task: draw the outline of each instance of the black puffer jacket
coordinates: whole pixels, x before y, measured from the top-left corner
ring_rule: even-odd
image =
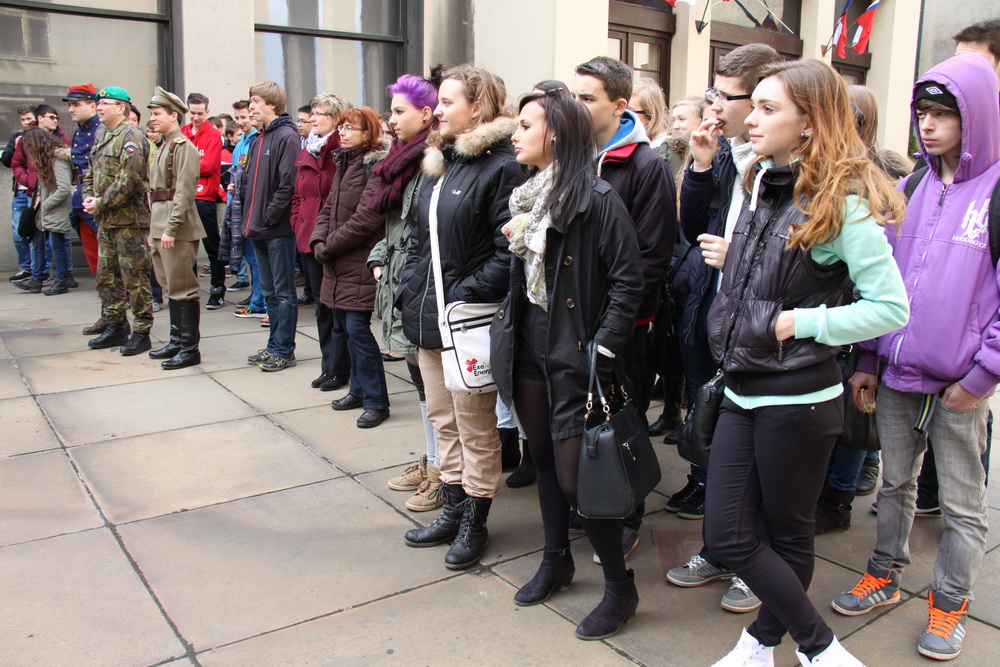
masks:
[[[546,236],[545,266],[549,305],[545,367],[551,412],[550,429],[554,441],[582,433],[588,378],[587,343],[593,340],[618,355],[631,337],[637,312],[643,299],[644,285],[640,252],[634,226],[622,201],[608,183],[597,179],[594,190],[581,204],[576,214],[566,222],[555,221]],[[512,401],[515,349],[522,310],[528,302],[524,288],[524,264],[514,256],[510,271],[512,289],[494,319],[491,329],[491,361],[495,380],[502,399],[509,405]]]
[[[443,177],[437,215],[445,303],[463,301],[479,303],[499,302],[508,291],[510,255],[507,242],[500,228],[511,217],[508,202],[512,189],[525,180],[525,173],[515,161],[510,138],[516,127],[514,119],[501,117],[458,136],[455,142],[440,148],[429,146],[422,166],[426,177],[421,191],[411,243],[396,297],[396,304],[401,312],[404,334],[414,344],[425,349],[440,349],[442,345],[431,262],[429,207],[433,188],[438,179]]]
[[[786,249],[790,225],[802,223],[806,218],[793,202],[794,177],[790,167],[768,169],[761,179],[756,210],[752,211],[747,200],[736,225],[730,245],[720,288],[709,314],[709,339],[713,356],[721,361],[727,386],[740,395],[797,395],[820,390],[840,383],[843,375],[834,358],[841,348],[821,344],[812,339],[790,339],[779,342],[775,334],[777,316],[786,309],[842,306],[851,290],[847,266],[842,260],[828,266],[815,262],[808,251]]]

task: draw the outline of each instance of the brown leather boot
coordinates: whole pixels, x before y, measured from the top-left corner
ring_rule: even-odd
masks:
[[[83,335],[91,336],[100,334],[104,332],[108,325],[107,321],[102,315],[94,324],[86,327],[82,331]]]

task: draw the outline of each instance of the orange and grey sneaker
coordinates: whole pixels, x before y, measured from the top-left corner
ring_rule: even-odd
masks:
[[[270,326],[270,321],[269,317],[266,313],[261,320],[261,322],[260,326],[264,328],[269,328]]]
[[[877,607],[897,604],[900,600],[899,590],[901,575],[900,571],[881,567],[870,559],[868,563],[867,571],[859,583],[852,589],[837,596],[831,603],[834,610],[844,615],[855,616],[866,614]]]
[[[965,634],[968,611],[968,599],[954,597],[938,591],[931,590],[928,599],[928,623],[918,642],[917,648],[920,654],[933,659],[942,660],[950,660],[956,658],[961,652]]]

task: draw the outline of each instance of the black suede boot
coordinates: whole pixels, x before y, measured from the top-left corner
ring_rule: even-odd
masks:
[[[118,347],[126,343],[131,332],[131,328],[127,320],[123,320],[119,322],[109,322],[103,332],[95,338],[87,342],[90,349],[105,349],[114,347]]]
[[[851,503],[856,495],[854,491],[842,491],[834,488],[826,482],[816,507],[815,518],[815,534],[818,535],[837,530],[845,531],[851,527]]]
[[[501,459],[502,471],[506,472],[511,471],[517,468],[521,460],[520,449],[520,434],[518,428],[499,428],[498,431],[502,447],[501,450]]]
[[[628,570],[626,580],[618,582],[605,580],[605,590],[604,597],[598,605],[576,628],[576,637],[585,640],[598,640],[607,638],[614,635],[620,630],[621,626],[633,617],[636,611],[639,599],[634,580],[634,574],[632,570]]]
[[[517,592],[514,597],[515,603],[520,606],[530,606],[540,604],[548,600],[554,592],[567,590],[571,586],[575,571],[575,566],[569,546],[556,551],[544,551],[542,562],[534,577]]]
[[[168,308],[170,321],[169,332],[169,342],[163,347],[149,352],[148,356],[153,359],[168,359],[174,356],[180,349],[181,323],[181,317],[180,302],[172,299],[168,299]]]
[[[536,470],[530,455],[528,440],[523,440],[523,452],[521,458],[520,464],[515,471],[508,476],[505,483],[509,488],[520,488],[534,483],[537,477]]]
[[[492,498],[485,498],[468,496],[464,503],[463,512],[457,535],[445,558],[445,564],[448,569],[457,570],[465,569],[477,563],[481,557],[488,543],[488,530],[486,524],[492,502]]]
[[[179,369],[199,364],[201,360],[199,348],[200,336],[200,299],[178,301],[181,318],[180,323],[180,349],[173,357],[162,362],[161,367],[167,370]]]
[[[404,537],[404,542],[410,547],[429,547],[438,545],[453,539],[458,532],[460,522],[462,518],[466,494],[461,484],[448,484],[441,487],[445,502],[441,513],[429,526],[408,530]]]

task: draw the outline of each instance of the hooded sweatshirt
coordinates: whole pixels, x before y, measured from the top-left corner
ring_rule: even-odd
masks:
[[[876,353],[885,366],[883,382],[894,390],[925,394],[937,393],[955,382],[979,398],[991,395],[1000,379],[1000,273],[992,264],[989,247],[988,212],[991,193],[1000,175],[1000,112],[997,77],[982,56],[966,52],[938,64],[918,80],[914,88],[933,80],[957,98],[962,122],[962,155],[952,184],[945,186],[934,169],[929,171],[911,195],[898,240],[894,227],[885,228],[910,301],[910,318],[907,325],[875,340]],[[870,351],[859,362],[859,370],[874,372],[877,364]],[[921,140],[921,155],[930,166],[939,163],[926,152]],[[916,124],[916,110],[910,106]],[[896,189],[905,188],[905,179]]]
[[[300,142],[295,123],[290,120],[288,114],[282,114],[261,131],[259,138],[250,147],[241,190],[244,236],[259,240],[270,240],[294,235],[291,224],[291,214],[296,172],[295,162],[300,150]]]

